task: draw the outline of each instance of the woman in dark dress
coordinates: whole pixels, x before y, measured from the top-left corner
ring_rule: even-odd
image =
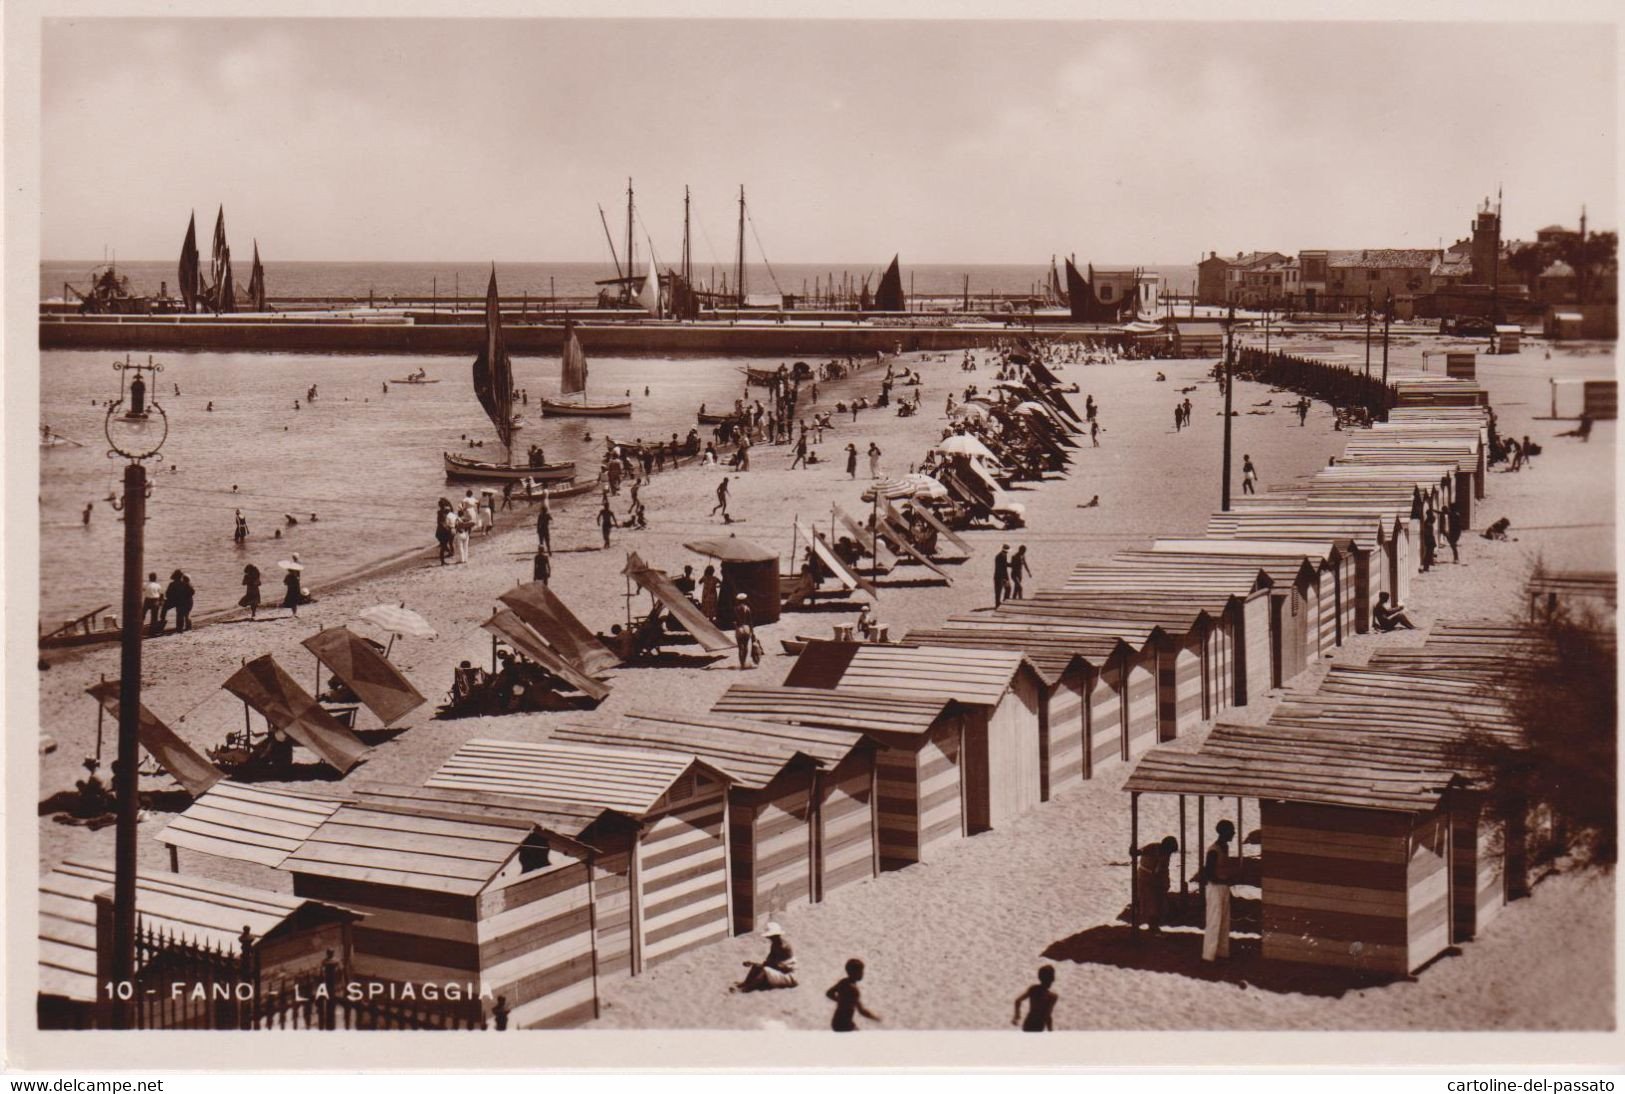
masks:
[[[288,569],[283,580],[286,590],[285,597],[282,606],[291,609],[293,615],[297,617],[297,608],[302,597],[301,579],[303,570],[293,569]]]
[[[257,617],[257,609],[261,601],[261,573],[252,563],[245,565],[241,582],[245,589],[245,593],[240,601],[240,605],[249,608],[251,620]]]

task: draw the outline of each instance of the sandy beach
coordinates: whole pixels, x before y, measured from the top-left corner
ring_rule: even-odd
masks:
[[[869,962],[864,999],[894,1029],[1006,1028],[1013,1000],[1044,960],[1059,967],[1057,1028],[1454,1029],[1612,1028],[1612,875],[1557,876],[1505,910],[1482,937],[1409,981],[1374,987],[1333,987],[1258,961],[1243,901],[1237,961],[1219,978],[1198,969],[1197,935],[1185,928],[1156,943],[1132,944],[1119,918],[1127,902],[1128,803],[1120,764],[1000,830],[958,843],[941,860],[865,881],[783,919],[804,973],[798,990],[729,996],[743,960],[760,955],[762,940],[744,937],[683,955],[636,979],[604,983],[604,1028],[825,1028],[829,1012],[823,993],[852,955]],[[991,557],[1001,544],[1027,545],[1036,587],[1057,587],[1073,565],[1164,536],[1199,535],[1219,501],[1220,399],[1206,360],[1064,366],[1059,375],[1101,406],[1102,446],[1078,448],[1070,475],[1013,492],[1026,506],[1027,528],[969,533],[976,555],[950,570],[952,586],[881,587],[875,614],[897,634],[991,604]],[[391,657],[431,700],[349,777],[418,785],[469,737],[536,738],[555,716],[525,715],[443,722],[430,718],[459,660],[489,661],[491,640],[479,627],[503,590],[530,577],[534,512],[500,513],[498,534],[476,539],[469,565],[442,567],[428,554],[327,590],[295,619],[275,608],[256,621],[222,621],[144,646],[144,702],[200,750],[242,725],[242,706],[219,686],[245,659],[271,652],[303,684],[316,672],[300,640],[375,603],[404,603],[433,622],[438,638],[398,640]],[[922,414],[900,419],[889,409],[838,416],[813,469],[789,471],[790,448],[759,447],[732,486],[733,526],[707,517],[722,470],[688,467],[658,475],[641,490],[650,528],[618,531],[603,550],[590,503],[562,506],[554,521],[553,589],[595,630],[626,620],[624,565],[628,549],[673,574],[708,561],[682,547],[684,540],[732,533],[789,556],[792,516],[827,525],[832,502],[861,517],[866,460],[855,483],[844,474],[844,446],[880,444],[883,476],[907,471],[940,435],[947,395],[994,376],[910,353],[899,362],[924,373]],[[1520,608],[1519,583],[1537,555],[1554,565],[1597,566],[1612,554],[1614,422],[1599,423],[1590,445],[1552,438],[1572,423],[1545,421],[1545,372],[1603,374],[1611,358],[1542,358],[1543,346],[1509,358],[1480,358],[1480,380],[1490,391],[1505,432],[1534,437],[1546,451],[1521,474],[1492,473],[1482,514],[1511,517],[1516,543],[1463,537],[1460,562],[1414,578],[1411,613],[1421,626],[1441,617],[1507,616]],[[779,638],[824,631],[850,615],[792,613],[759,631],[768,655],[759,668],[742,673],[730,658],[705,667],[616,669],[610,697],[589,720],[636,709],[706,709],[733,682],[780,683],[792,659],[779,654]],[[1283,405],[1293,397],[1242,382],[1235,391],[1236,484],[1243,452],[1251,455],[1265,488],[1309,477],[1345,446],[1328,407],[1316,404],[1303,428]],[[40,798],[71,789],[95,747],[96,708],[83,689],[119,669],[116,647],[58,657],[40,676],[40,725],[58,747],[40,759]],[[41,820],[40,866],[75,857],[111,861],[114,830],[94,832]],[[287,891],[287,874],[183,852],[182,869]],[[821,385],[821,407],[879,390],[879,373]],[[151,811],[141,827],[141,865],[167,870],[166,849],[151,838],[169,815]],[[1359,636],[1336,652],[1337,662],[1361,663],[1377,645],[1420,641],[1416,635]],[[1172,803],[1144,802],[1141,833],[1173,825]],[[1194,426],[1176,434],[1171,407],[1193,384]],[[1263,720],[1273,702],[1227,712],[1227,720]],[[1292,682],[1312,689],[1323,666]],[[320,589],[323,560],[307,557]]]

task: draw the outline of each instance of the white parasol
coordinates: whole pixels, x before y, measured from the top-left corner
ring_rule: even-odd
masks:
[[[277,563],[278,567],[284,570],[296,572],[302,572],[304,565],[300,562],[293,560],[279,560]]]
[[[956,418],[967,417],[985,417],[988,413],[987,408],[977,403],[963,403],[955,406],[948,416]]]
[[[420,614],[401,605],[381,604],[361,610],[356,617],[395,635],[405,635],[422,638],[432,638],[437,636],[437,630]]]
[[[996,462],[997,458],[991,450],[976,438],[962,434],[957,434],[946,439],[936,446],[936,450],[945,454],[978,457]]]

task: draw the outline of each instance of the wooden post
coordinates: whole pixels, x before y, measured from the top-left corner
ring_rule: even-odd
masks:
[[[1140,792],[1131,792],[1131,808],[1130,885],[1131,889],[1130,898],[1131,927],[1137,940],[1140,920],[1140,913],[1137,889],[1137,870],[1139,851],[1138,807]]]
[[[1180,892],[1182,897],[1188,892],[1187,857],[1187,808],[1186,795],[1182,793],[1179,796],[1179,839],[1180,861]]]
[[[629,960],[631,975],[638,975],[643,969],[642,961],[643,947],[643,914],[641,884],[641,839],[644,827],[640,823],[633,835],[628,861]]]
[[[178,852],[178,846],[174,844],[169,844],[168,847],[170,868],[172,873],[179,873]]]
[[[593,994],[594,1018],[600,1017],[598,943],[596,913],[596,898],[594,892],[595,856],[593,851],[589,850],[585,861],[587,881],[587,902],[589,919],[590,957]]]

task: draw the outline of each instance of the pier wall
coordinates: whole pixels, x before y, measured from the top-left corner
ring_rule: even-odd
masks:
[[[39,330],[40,349],[94,349],[142,351],[212,350],[246,352],[430,355],[463,355],[477,352],[484,339],[483,325],[333,320],[282,320],[206,321],[134,317],[96,320],[42,319]],[[904,351],[944,351],[987,346],[1031,331],[1023,326],[956,327],[777,324],[652,324],[579,326],[575,329],[585,350],[596,354],[697,356],[706,355],[817,356],[889,352],[901,345]],[[563,349],[562,325],[505,325],[504,336],[511,352],[527,355],[557,354]],[[1101,333],[1078,327],[1077,335]],[[1048,335],[1067,333],[1055,328],[1046,328]]]

